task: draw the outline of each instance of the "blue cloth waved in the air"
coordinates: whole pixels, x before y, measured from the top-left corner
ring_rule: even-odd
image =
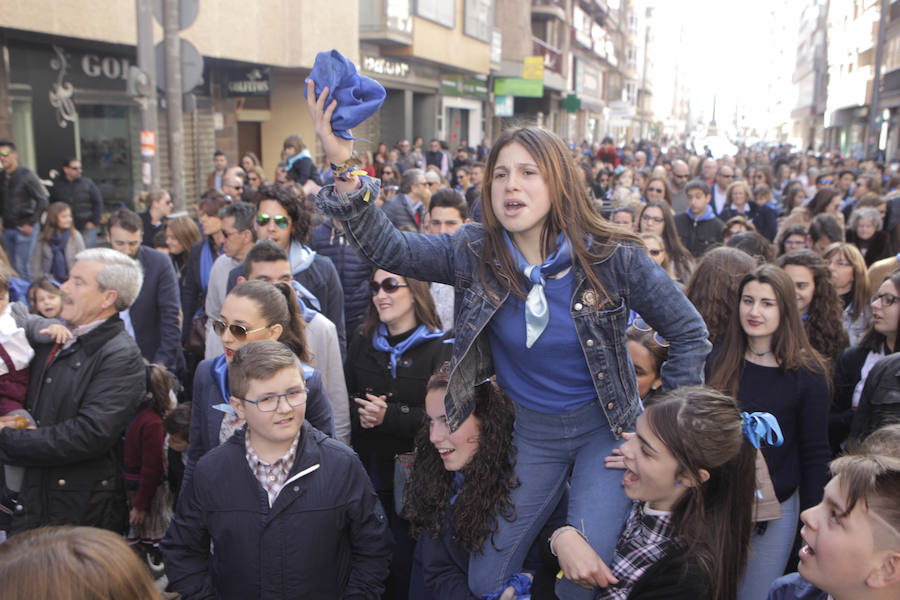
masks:
[[[326,85],[329,91],[325,106],[329,105],[334,98],[338,103],[331,120],[334,135],[349,140],[355,139],[348,130],[357,126],[379,110],[386,97],[385,89],[376,81],[368,77],[358,74],[353,63],[335,50],[318,53],[311,73],[306,82],[312,79],[315,83],[315,90],[317,97]],[[306,87],[303,95],[307,96]]]

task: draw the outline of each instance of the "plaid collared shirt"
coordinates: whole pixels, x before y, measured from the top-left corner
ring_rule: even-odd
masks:
[[[299,440],[299,431],[287,453],[270,464],[264,463],[255,453],[250,442],[250,433],[248,429],[245,436],[245,456],[251,470],[258,481],[267,493],[270,508],[273,504],[288,477],[296,456]]]
[[[644,503],[635,502],[629,514],[617,543],[614,560],[611,570],[620,583],[608,587],[596,596],[596,600],[626,600],[633,586],[653,564],[666,557],[679,546],[671,524],[671,514],[647,509]]]

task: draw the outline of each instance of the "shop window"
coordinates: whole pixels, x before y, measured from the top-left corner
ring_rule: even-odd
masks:
[[[135,109],[122,105],[90,104],[79,104],[78,108],[79,120],[79,141],[84,174],[94,180],[102,194],[107,210],[112,210],[121,205],[132,207],[135,184],[134,164],[141,162],[138,156],[133,156],[133,132],[139,131],[139,120]]]
[[[34,136],[32,116],[32,105],[30,100],[12,98],[11,105],[12,139],[16,145],[20,163],[32,169],[36,169],[37,164],[34,143]],[[47,177],[47,173],[38,173],[43,177]]]
[[[420,17],[430,20],[451,29],[455,29],[456,4],[456,0],[416,0],[416,14]]]
[[[493,28],[493,0],[465,0],[465,12],[464,33],[467,35],[488,43],[490,42]]]

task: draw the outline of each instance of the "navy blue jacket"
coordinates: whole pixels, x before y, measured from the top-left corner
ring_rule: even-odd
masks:
[[[219,252],[213,245],[212,239],[207,237],[191,246],[189,256],[189,261],[183,272],[181,279],[181,302],[183,311],[182,334],[182,343],[187,342],[191,330],[193,318],[197,310],[204,307],[207,282],[201,281],[201,257],[203,244],[209,244],[214,260],[218,257]]]
[[[331,220],[314,228],[311,233],[309,246],[318,253],[329,258],[337,270],[344,293],[344,308],[345,326],[351,337],[363,323],[371,303],[371,295],[368,285],[374,266],[363,258],[355,248],[349,244],[342,229],[336,229]]]
[[[719,217],[723,223],[736,216],[744,216],[752,223],[758,232],[772,243],[777,233],[777,221],[778,215],[771,207],[750,202],[748,213],[739,212],[729,205],[725,207]]]
[[[170,585],[186,600],[207,599],[378,599],[383,592],[392,542],[385,515],[359,460],[351,449],[303,423],[296,457],[287,482],[270,508],[267,494],[251,471],[245,457],[244,432],[239,430],[225,443],[201,459],[190,482],[184,486],[177,511],[161,544]]]
[[[180,373],[184,368],[184,359],[181,347],[179,331],[179,318],[181,307],[177,277],[171,260],[163,253],[142,245],[138,251],[137,258],[143,269],[143,283],[139,294],[130,309],[129,314],[134,331],[136,341],[144,358],[151,362],[161,363],[173,373]]]
[[[346,355],[346,331],[344,317],[344,296],[340,279],[334,265],[329,258],[317,253],[310,266],[306,269],[294,275],[294,279],[312,293],[318,300],[321,306],[321,313],[327,318],[333,322],[337,330],[340,349],[342,357]],[[243,275],[244,263],[230,270],[226,289],[229,293],[237,283],[237,278]]]
[[[188,454],[182,487],[186,485],[193,473],[195,466],[201,457],[219,445],[219,434],[225,413],[212,407],[225,402],[214,378],[212,368],[214,359],[206,359],[198,365],[194,376]],[[305,420],[330,437],[335,437],[332,409],[319,371],[314,370],[306,382],[308,391]]]

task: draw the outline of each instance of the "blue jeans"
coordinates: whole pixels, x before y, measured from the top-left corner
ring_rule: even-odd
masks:
[[[772,583],[783,575],[793,544],[799,520],[799,497],[796,491],[789,499],[781,503],[782,518],[774,521],[769,521],[764,534],[753,533],[750,542],[750,553],[746,572],[739,586],[738,600],[765,600]]]
[[[3,234],[3,241],[13,269],[19,274],[20,278],[30,281],[30,271],[29,267],[31,258],[39,232],[39,227],[35,225],[30,236],[23,233],[17,228],[10,229],[4,227]]]
[[[606,469],[603,461],[617,444],[610,431],[605,414],[597,401],[567,414],[551,415],[532,411],[517,404],[514,434],[514,443],[517,449],[516,472],[522,485],[511,493],[517,517],[512,523],[500,518],[493,545],[486,542],[483,554],[471,556],[469,567],[469,587],[477,596],[497,592],[513,573],[520,571],[529,548],[555,508],[571,471],[570,493],[567,522],[583,531],[593,548],[607,564],[611,564],[617,540],[631,504],[621,485],[623,471]],[[564,578],[556,583],[556,593],[561,600],[593,598],[594,593]]]
[[[97,246],[98,228],[94,227],[95,228],[88,229],[86,228],[80,231],[85,244],[86,249],[94,248]]]

